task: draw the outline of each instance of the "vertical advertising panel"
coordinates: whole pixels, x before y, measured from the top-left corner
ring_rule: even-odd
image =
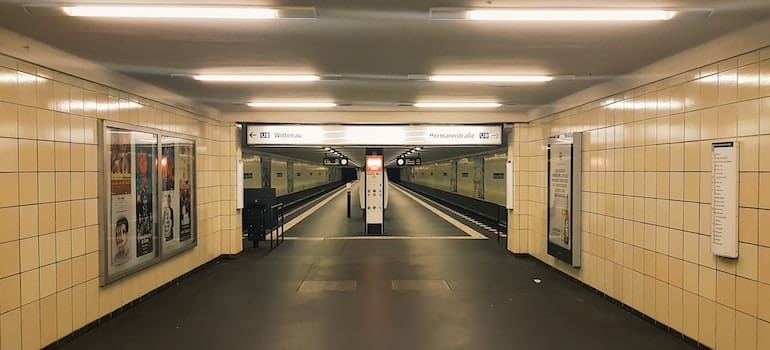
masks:
[[[104,202],[100,205],[106,225],[101,241],[104,248],[102,252],[101,285],[112,282],[196,245],[194,191],[194,142],[183,138],[164,136],[160,133],[149,130],[132,130],[133,127],[120,125],[116,123],[105,123],[102,136],[104,167]]]
[[[141,132],[108,127],[104,138],[108,151],[106,156],[108,175],[109,200],[110,204],[107,209],[108,220],[106,242],[107,253],[106,270],[108,275],[118,276],[130,273],[153,261],[159,256],[157,247],[158,235],[155,225],[154,196],[156,188],[152,177],[156,170],[155,165],[157,145],[157,135]]]
[[[163,136],[161,145],[162,155],[160,164],[162,177],[161,182],[161,230],[163,242],[163,257],[172,256],[194,245],[193,197],[193,159],[194,142],[183,138]]]
[[[581,179],[582,163],[581,133],[573,133],[549,138],[548,153],[548,226],[547,233],[548,253],[553,256],[570,264],[575,267],[579,267],[581,263],[581,198],[580,193],[582,189]]]

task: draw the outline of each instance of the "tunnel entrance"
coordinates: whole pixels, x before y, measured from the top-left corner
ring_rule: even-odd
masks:
[[[485,239],[491,235],[503,234],[507,220],[506,199],[506,169],[509,130],[500,125],[316,125],[247,124],[242,127],[242,151],[245,207],[260,201],[266,192],[273,197],[267,201],[284,204],[287,215],[285,236],[290,239],[402,238]],[[244,208],[244,231],[254,222],[252,211]],[[372,157],[379,157],[381,180],[373,176]],[[372,229],[372,223],[381,225],[381,229]]]

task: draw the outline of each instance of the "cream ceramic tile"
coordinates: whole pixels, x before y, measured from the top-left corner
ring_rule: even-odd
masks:
[[[700,184],[699,193],[699,201],[702,203],[712,203],[712,172],[701,172],[700,177],[699,186]]]
[[[668,324],[674,329],[679,332],[683,332],[683,291],[679,288],[669,286],[668,296],[669,296]]]
[[[716,308],[717,313],[716,318],[716,349],[727,349],[725,350],[735,349],[735,310],[729,307],[717,303]]]
[[[739,350],[757,350],[757,319],[740,312],[736,312],[735,335],[736,343],[735,348]]]
[[[758,293],[758,283],[753,280],[740,277],[737,277],[735,289],[736,293],[736,309],[742,312],[753,316],[757,316],[758,305],[757,301]]]
[[[19,138],[33,140],[37,139],[37,112],[34,107],[19,106]]]
[[[4,161],[0,163],[0,172],[14,172],[18,171],[18,156],[19,152],[17,139],[7,138],[0,137],[0,154],[4,154]]]
[[[72,284],[72,265],[71,260],[64,260],[56,263],[56,284],[57,292],[60,292],[66,289],[71,288]]]
[[[67,289],[57,293],[56,305],[57,309],[57,337],[61,338],[67,335],[73,331],[73,320],[72,289]]]
[[[84,198],[93,198],[97,197],[98,193],[98,173],[94,172],[85,172],[84,175]]]
[[[38,177],[37,173],[19,173],[19,205],[25,205],[34,204],[38,203]]]
[[[20,306],[21,293],[20,276],[19,274],[0,279],[0,313],[4,313],[17,308]]]
[[[65,231],[61,231],[56,233],[56,260],[59,261],[70,259],[72,255],[72,236],[71,231],[67,230]]]
[[[55,142],[55,169],[57,172],[62,171],[71,171],[71,158],[70,143],[64,142]]]
[[[707,298],[711,300],[715,300],[716,296],[716,277],[717,271],[709,267],[701,266],[699,269],[699,295],[703,297]]]
[[[761,208],[758,212],[758,223],[759,227],[758,232],[759,230],[758,237],[758,243],[763,246],[770,247],[770,211],[766,210],[761,210]]]
[[[751,208],[739,208],[739,218],[738,222],[739,226],[738,235],[741,242],[757,244],[758,240],[758,210]]]
[[[1,315],[0,316],[0,348],[5,349],[21,349],[21,313],[20,309],[16,309]]]
[[[758,183],[759,177],[757,173],[741,173],[739,176],[739,206],[756,208],[758,205],[758,200],[759,194],[757,190],[760,186]],[[768,189],[770,192],[770,177],[768,177]]]
[[[19,249],[20,251],[19,241],[10,241],[12,242],[0,243],[0,278],[11,276],[20,272],[20,266]]]
[[[53,112],[47,110],[41,109],[37,109],[37,131],[38,139],[42,140],[53,141],[55,137],[54,124],[54,119]]]
[[[770,322],[770,284],[761,283],[757,283],[757,316],[761,319]]]
[[[736,277],[731,274],[719,271],[717,271],[716,278],[716,300],[719,304],[727,306],[733,308],[735,307],[736,291]]]
[[[736,105],[737,129],[737,135],[742,136],[757,135],[759,132],[759,101],[758,99],[741,102]]]
[[[767,283],[770,284],[770,248],[759,246],[758,249],[758,260],[759,264],[758,273],[758,280],[763,283]]]
[[[754,207],[758,206],[760,208],[766,209],[770,209],[770,173],[759,173],[758,186],[759,190],[757,195],[758,199],[758,203]],[[749,181],[745,186],[747,192],[754,184]],[[747,193],[745,195],[749,197],[749,199],[753,200],[754,196]],[[747,206],[752,206],[749,204],[755,204],[747,200]],[[748,180],[754,180],[750,175]],[[743,176],[741,176],[741,180],[743,180]],[[741,205],[745,205],[742,202]]]
[[[56,234],[48,234],[39,236],[38,240],[39,258],[39,264],[42,266],[50,264],[56,262]]]
[[[19,200],[18,174],[16,173],[0,173],[0,183],[4,184],[0,188],[0,207],[18,206]]]
[[[697,339],[699,335],[699,297],[695,294],[687,292],[683,292],[683,333],[689,337],[695,339]]]
[[[716,345],[716,305],[714,301],[701,297],[699,300],[699,341],[713,349]]]
[[[60,142],[70,142],[70,116],[64,113],[54,113],[54,121],[55,141]]]
[[[47,141],[37,141],[37,166],[39,171],[54,171],[56,167],[55,166],[55,143]]]
[[[85,161],[84,159],[85,165],[85,171],[97,171],[98,169],[97,163],[98,159],[97,145],[85,145],[84,151]]]
[[[37,185],[38,203],[46,203],[55,201],[57,193],[56,190],[56,173],[37,173]]]
[[[770,322],[760,321],[759,320],[757,324],[757,349],[766,349],[770,348]]]
[[[99,248],[99,234],[98,225],[94,225],[85,227],[85,241],[86,253],[96,252]]]
[[[41,323],[40,332],[40,341],[42,347],[50,344],[58,339],[57,332],[57,296],[54,294],[41,299],[40,304],[40,319]]]
[[[0,243],[7,242],[19,239],[20,235],[19,226],[20,228],[19,219],[20,221],[19,212],[19,207],[9,207],[5,208],[0,208]]]
[[[41,348],[40,339],[40,303],[36,301],[34,302],[23,306],[21,310],[21,331],[22,345],[21,349],[26,350],[33,350]]]
[[[683,227],[685,231],[693,232],[695,233],[699,232],[700,224],[700,214],[699,207],[698,203],[688,202],[683,202],[684,212],[684,217]]]
[[[767,97],[760,100],[760,105],[759,128],[760,134],[765,134],[770,133],[770,97]],[[770,88],[770,85],[767,86]]]
[[[697,264],[688,262],[683,262],[683,289],[689,292],[698,294],[699,282],[699,269]]]
[[[70,202],[58,202],[55,204],[56,216],[55,220],[56,224],[56,230],[58,231],[69,230],[71,227],[71,215]]]
[[[72,284],[75,285],[83,283],[86,281],[86,256],[82,255],[72,259]]]
[[[718,124],[718,108],[710,108],[701,111],[700,118],[700,136],[701,140],[708,140],[717,138]]]
[[[19,171],[26,172],[33,172],[38,170],[37,140],[31,140],[19,139],[18,142],[18,153]]]
[[[85,225],[85,204],[84,200],[75,200],[70,202],[71,218],[71,228],[83,228]]]
[[[25,239],[19,241],[20,247],[20,271],[24,272],[29,270],[36,269],[39,265],[38,237],[33,237]]]
[[[57,282],[57,277],[56,264],[52,264],[44,266],[39,269],[40,283],[40,297],[44,298],[48,296],[56,294]]]
[[[37,207],[37,212],[33,214],[30,210],[30,215],[34,214],[37,215],[37,218],[39,234],[44,234],[51,233],[55,231],[55,203],[47,203],[45,204],[39,204]]]
[[[87,322],[91,322],[95,320],[99,317],[99,289],[98,280],[94,279],[86,282],[86,314]]]
[[[683,200],[690,202],[699,202],[700,198],[700,173],[696,172],[685,172],[684,175],[684,179]]]
[[[86,284],[80,284],[75,286],[74,286],[72,290],[73,294],[73,329],[76,330],[86,325]]]
[[[40,296],[40,275],[38,269],[34,269],[23,273],[22,272],[20,281],[21,283],[21,304],[25,305],[31,302],[38,300]]]
[[[83,199],[85,196],[85,173],[81,172],[71,172],[70,175],[70,193],[71,199],[76,200]]]
[[[752,244],[740,243],[739,252],[740,257],[737,261],[736,273],[740,276],[753,279],[757,279],[758,273],[758,246]]]

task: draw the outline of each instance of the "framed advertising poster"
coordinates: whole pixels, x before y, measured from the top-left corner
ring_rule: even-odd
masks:
[[[175,255],[196,245],[197,237],[194,233],[195,229],[194,213],[195,209],[194,202],[194,152],[195,146],[194,141],[179,137],[162,136],[160,166],[161,171],[160,184],[161,208],[160,221],[163,259]]]
[[[114,280],[155,263],[160,257],[159,253],[157,231],[155,225],[156,218],[154,208],[157,185],[154,180],[158,138],[156,134],[119,128],[107,127],[104,133],[106,186],[107,205],[102,208],[106,210],[104,271],[108,279]]]
[[[104,228],[100,236],[101,249],[100,270],[100,283],[104,285],[131,274],[196,245],[197,237],[195,230],[194,177],[195,167],[194,142],[183,138],[166,136],[154,130],[104,121],[100,138],[103,162],[101,167],[103,182],[100,187],[100,215]]]
[[[581,224],[582,158],[581,132],[551,137],[548,141],[548,205],[547,242],[549,254],[576,267],[581,266],[581,251],[582,247]]]

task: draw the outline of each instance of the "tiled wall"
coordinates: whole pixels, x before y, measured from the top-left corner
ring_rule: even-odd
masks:
[[[697,69],[528,124],[517,126],[511,150],[516,167],[515,186],[516,210],[513,214],[509,245],[511,251],[531,254],[641,312],[710,347],[718,349],[770,349],[770,49],[763,49]],[[583,268],[574,269],[550,257],[546,251],[546,137],[572,131],[584,131],[583,199]],[[716,140],[737,140],[740,144],[739,223],[740,257],[736,259],[717,258],[710,252],[711,216],[711,142]]]
[[[234,163],[239,152],[235,129],[144,99],[6,57],[0,55],[0,349],[35,349],[48,345],[178,276],[224,253],[240,251],[240,216],[233,207]],[[198,248],[105,287],[99,287],[99,235],[101,231],[98,215],[98,122],[99,118],[187,134],[197,140]]]

